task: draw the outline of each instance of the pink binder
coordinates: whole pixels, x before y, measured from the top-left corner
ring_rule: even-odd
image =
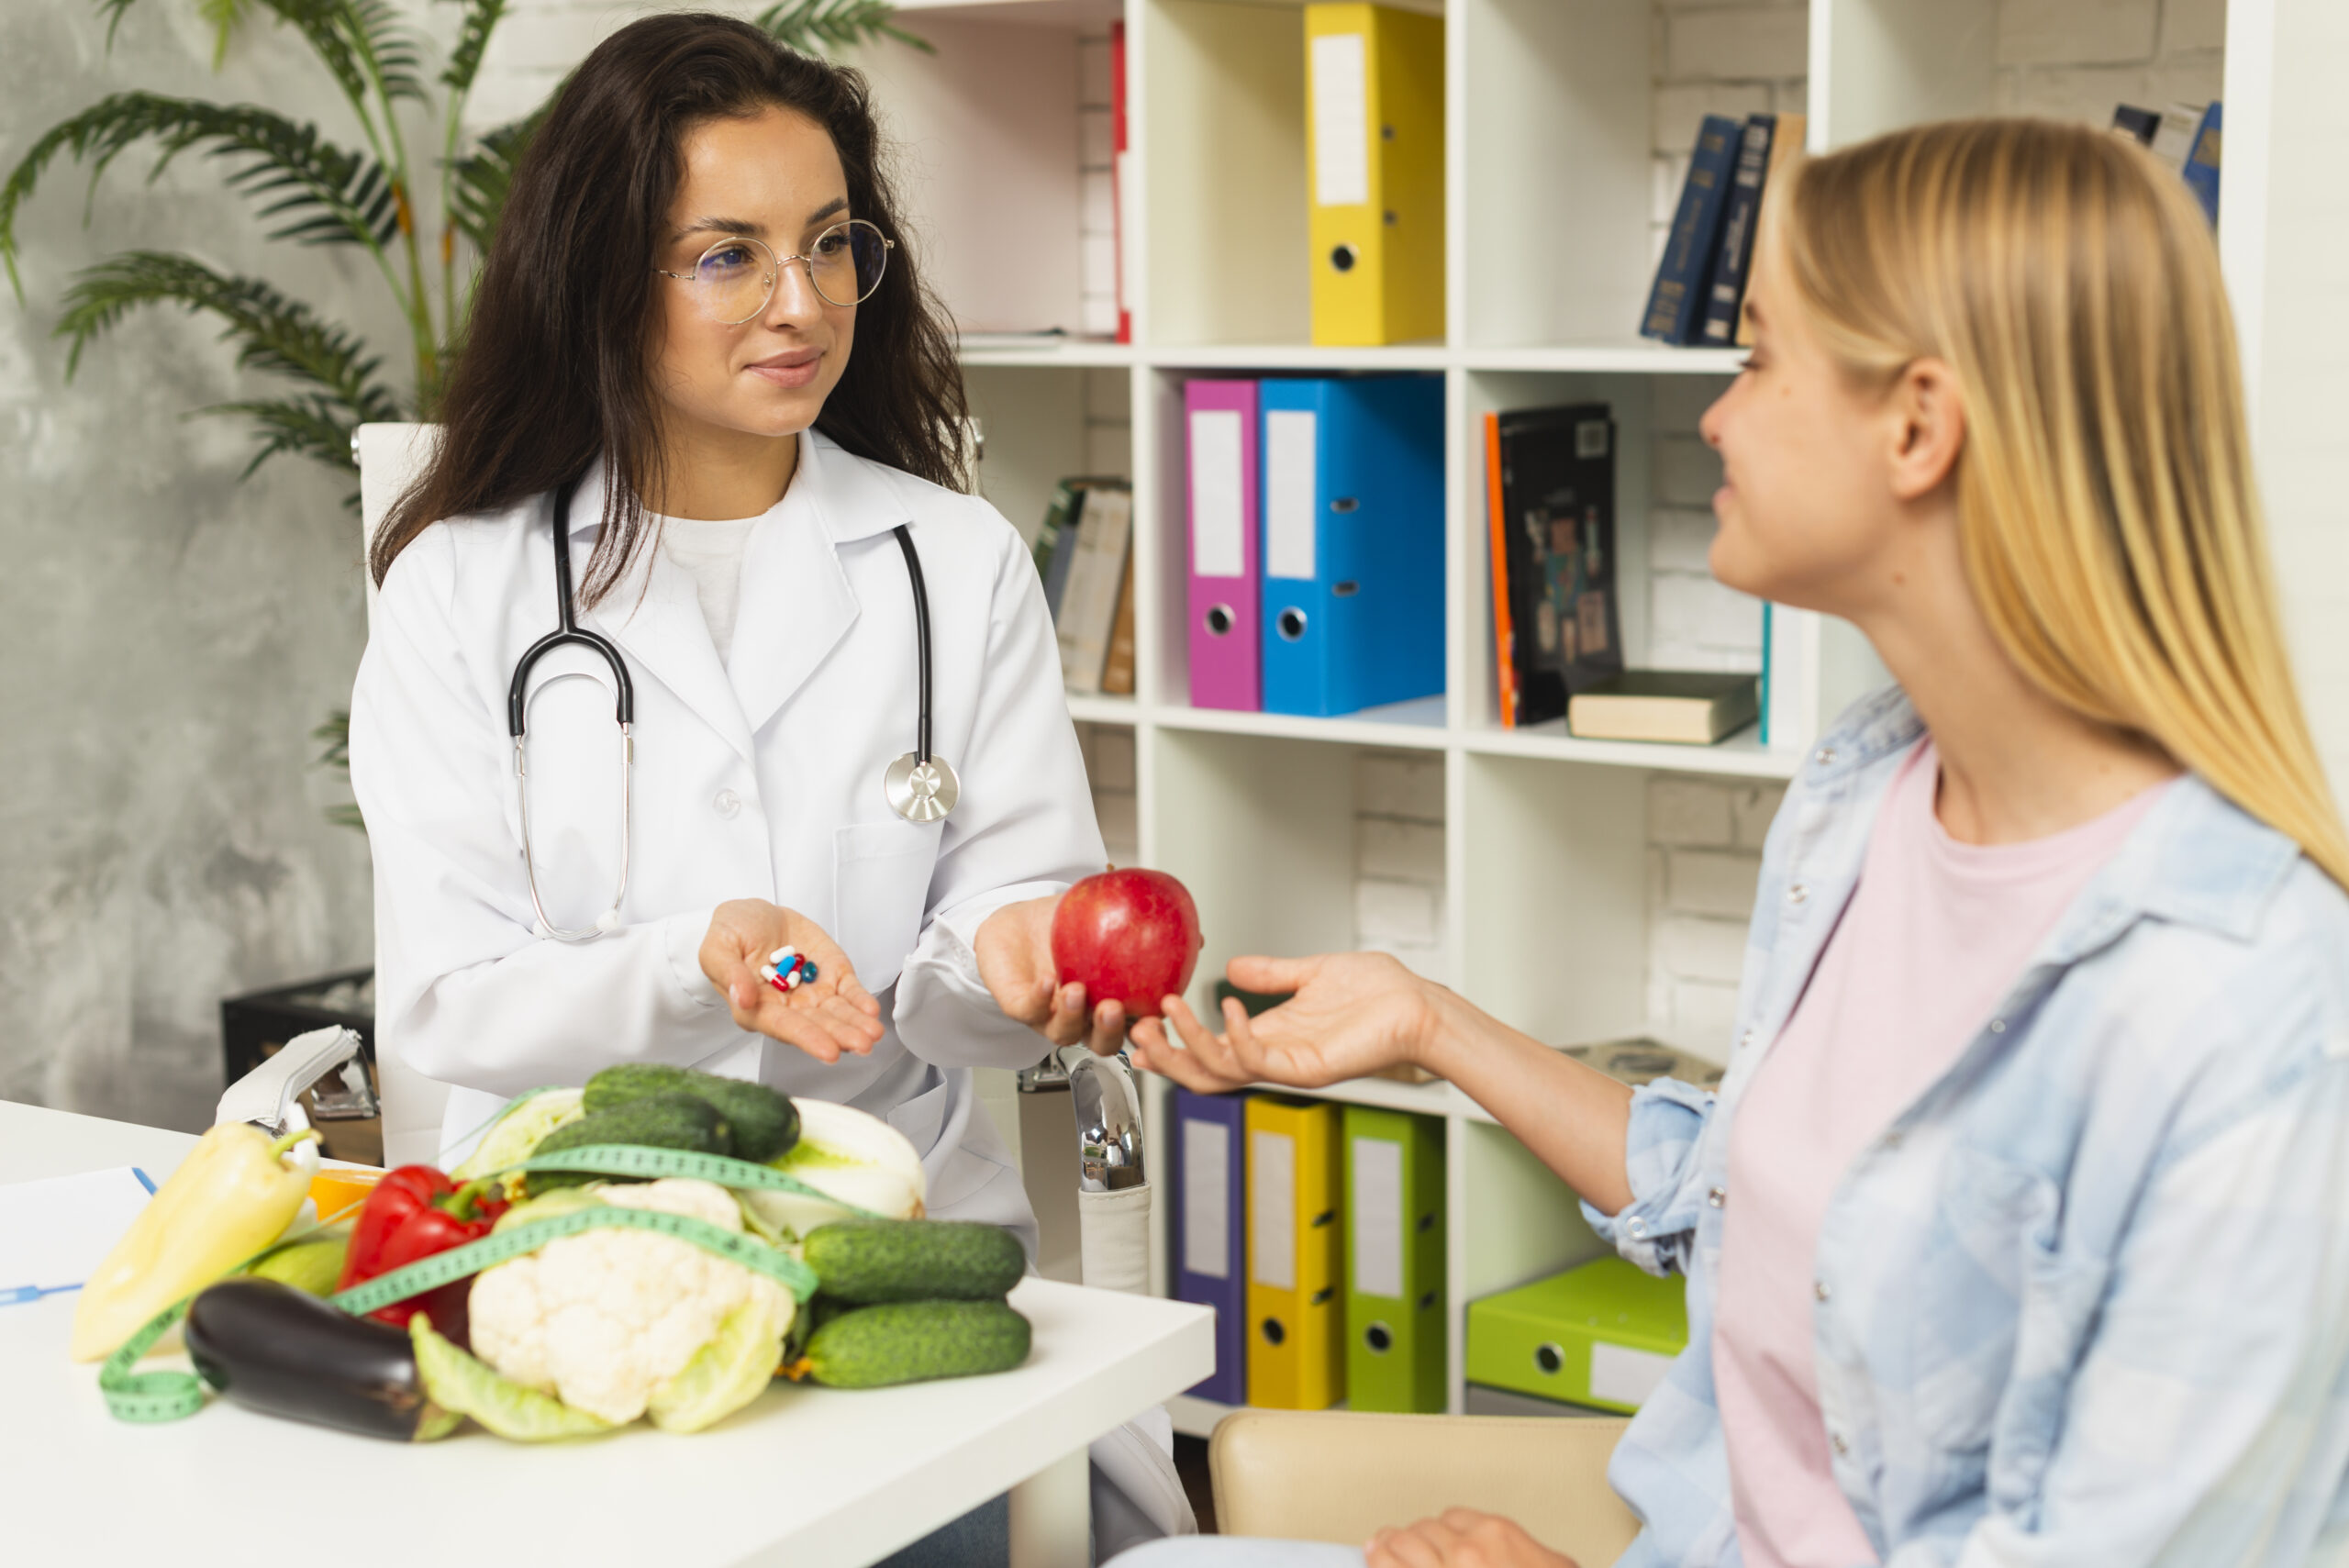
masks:
[[[1257,712],[1261,707],[1257,382],[1195,379],[1186,385],[1188,656],[1190,703],[1194,706]]]

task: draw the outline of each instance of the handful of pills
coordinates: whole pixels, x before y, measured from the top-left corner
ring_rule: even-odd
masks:
[[[760,977],[778,990],[787,995],[803,984],[813,981],[818,977],[818,966],[811,961],[798,954],[794,947],[786,945],[774,950],[766,964],[759,969]]]

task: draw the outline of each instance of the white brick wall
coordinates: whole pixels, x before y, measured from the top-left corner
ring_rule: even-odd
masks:
[[[1135,739],[1132,728],[1124,725],[1079,723],[1076,729],[1089,780],[1094,805],[1110,865],[1130,865],[1140,861]]]
[[[1393,953],[1418,973],[1448,984],[1452,971],[1445,947],[1445,766],[1440,753],[1365,751],[1357,755],[1355,780],[1355,942],[1362,949]]]
[[[1080,164],[1083,185],[1081,207],[1082,290],[1080,311],[1081,330],[1086,334],[1111,337],[1117,330],[1115,214],[1112,176],[1114,144],[1111,102],[1110,49],[1107,28],[1080,36],[1078,84]]]
[[[1650,1014],[1652,1032],[1672,1044],[1720,1061],[1727,1052],[1763,840],[1784,793],[1781,785],[1658,774],[1649,781],[1646,828],[1651,862]]]

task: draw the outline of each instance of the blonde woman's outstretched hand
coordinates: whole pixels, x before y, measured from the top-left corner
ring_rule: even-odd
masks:
[[[1252,1020],[1237,999],[1224,1001],[1220,1033],[1204,1025],[1178,996],[1164,998],[1165,1020],[1143,1019],[1132,1028],[1130,1055],[1137,1063],[1196,1091],[1215,1094],[1258,1082],[1312,1088],[1421,1059],[1432,1036],[1442,992],[1386,954],[1346,953],[1300,959],[1240,958],[1227,965],[1227,977],[1241,990],[1292,995]]]

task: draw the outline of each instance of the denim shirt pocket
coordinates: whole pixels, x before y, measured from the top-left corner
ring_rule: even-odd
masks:
[[[1950,1233],[1924,1253],[1933,1276],[1919,1280],[1917,1417],[1922,1437],[1945,1451],[1976,1455],[1992,1509],[2032,1522],[2041,1482],[2060,1438],[2064,1404],[2110,1277],[2110,1261],[2064,1246],[2062,1190],[2049,1175],[1976,1148],[1959,1146],[1948,1156],[1939,1221]]]

